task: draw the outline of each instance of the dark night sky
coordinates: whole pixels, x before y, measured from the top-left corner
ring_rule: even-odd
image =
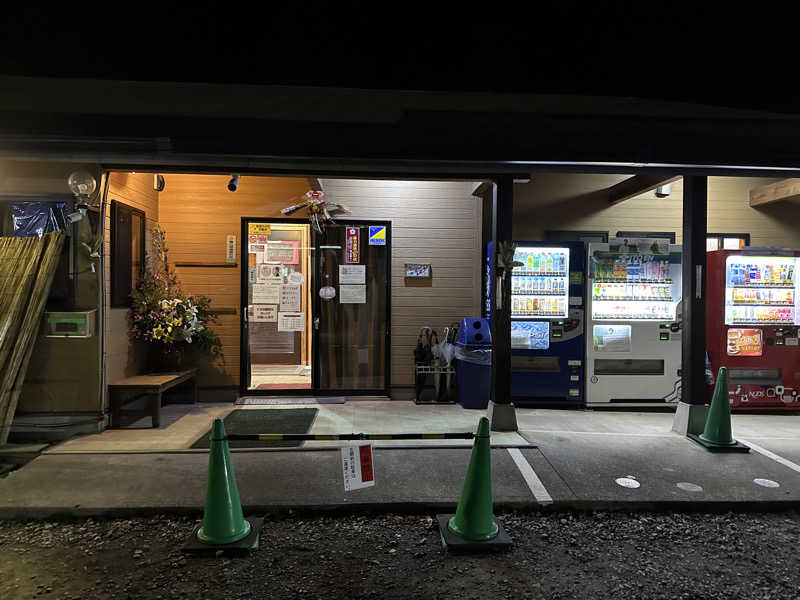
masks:
[[[232,3],[198,2],[189,10],[173,8],[168,1],[150,8],[145,3],[109,4],[98,13],[74,4],[61,9],[21,8],[0,23],[0,73],[146,80],[197,81],[413,89],[582,94],[642,97],[799,112],[796,18],[786,13],[757,13],[744,11],[727,2],[723,11],[701,2],[682,10],[679,2],[579,2],[531,3],[529,11],[470,9],[463,3],[449,13],[436,13],[429,4],[339,2],[335,4],[285,2],[264,14]]]

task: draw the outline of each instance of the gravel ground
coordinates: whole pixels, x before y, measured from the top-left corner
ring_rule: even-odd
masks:
[[[165,517],[118,520],[85,520],[70,522],[0,522],[0,598],[118,599],[227,598],[458,598],[463,600],[496,598],[663,599],[800,598],[800,561],[796,555],[800,533],[800,514],[593,514],[504,514],[500,518],[515,541],[513,550],[505,553],[475,556],[454,556],[443,551],[433,516],[296,516],[267,517],[259,550],[242,557],[184,558],[179,550],[197,520]]]

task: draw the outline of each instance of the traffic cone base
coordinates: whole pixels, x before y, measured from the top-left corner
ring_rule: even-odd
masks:
[[[212,544],[202,541],[199,536],[201,526],[196,526],[190,538],[182,548],[183,552],[190,555],[201,556],[212,556],[221,551],[224,555],[248,553],[248,551],[257,549],[259,545],[260,533],[263,526],[263,518],[247,518],[246,521],[249,525],[249,532],[247,536],[231,543],[223,544]]]
[[[699,444],[708,450],[714,452],[749,452],[749,447],[739,443],[731,435],[731,420],[727,370],[726,367],[720,367],[717,378],[711,404],[708,413],[706,424],[702,434],[688,434],[689,439]]]
[[[472,451],[456,513],[452,515],[437,515],[443,545],[454,550],[472,550],[494,548],[508,548],[511,544],[511,540],[502,528],[494,519],[492,495],[490,431],[489,421],[486,417],[482,417],[479,422]]]

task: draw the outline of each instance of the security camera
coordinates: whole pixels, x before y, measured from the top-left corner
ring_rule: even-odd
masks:
[[[228,191],[233,192],[237,191],[239,186],[239,174],[232,174],[231,178],[227,185]]]

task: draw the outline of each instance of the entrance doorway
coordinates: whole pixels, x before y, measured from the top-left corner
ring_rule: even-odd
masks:
[[[248,268],[242,272],[241,312],[242,316],[241,393],[245,395],[295,394],[346,395],[387,394],[390,381],[389,341],[390,337],[391,242],[389,222],[362,221],[327,225],[322,233],[315,232],[306,220],[242,218],[242,261]]]

